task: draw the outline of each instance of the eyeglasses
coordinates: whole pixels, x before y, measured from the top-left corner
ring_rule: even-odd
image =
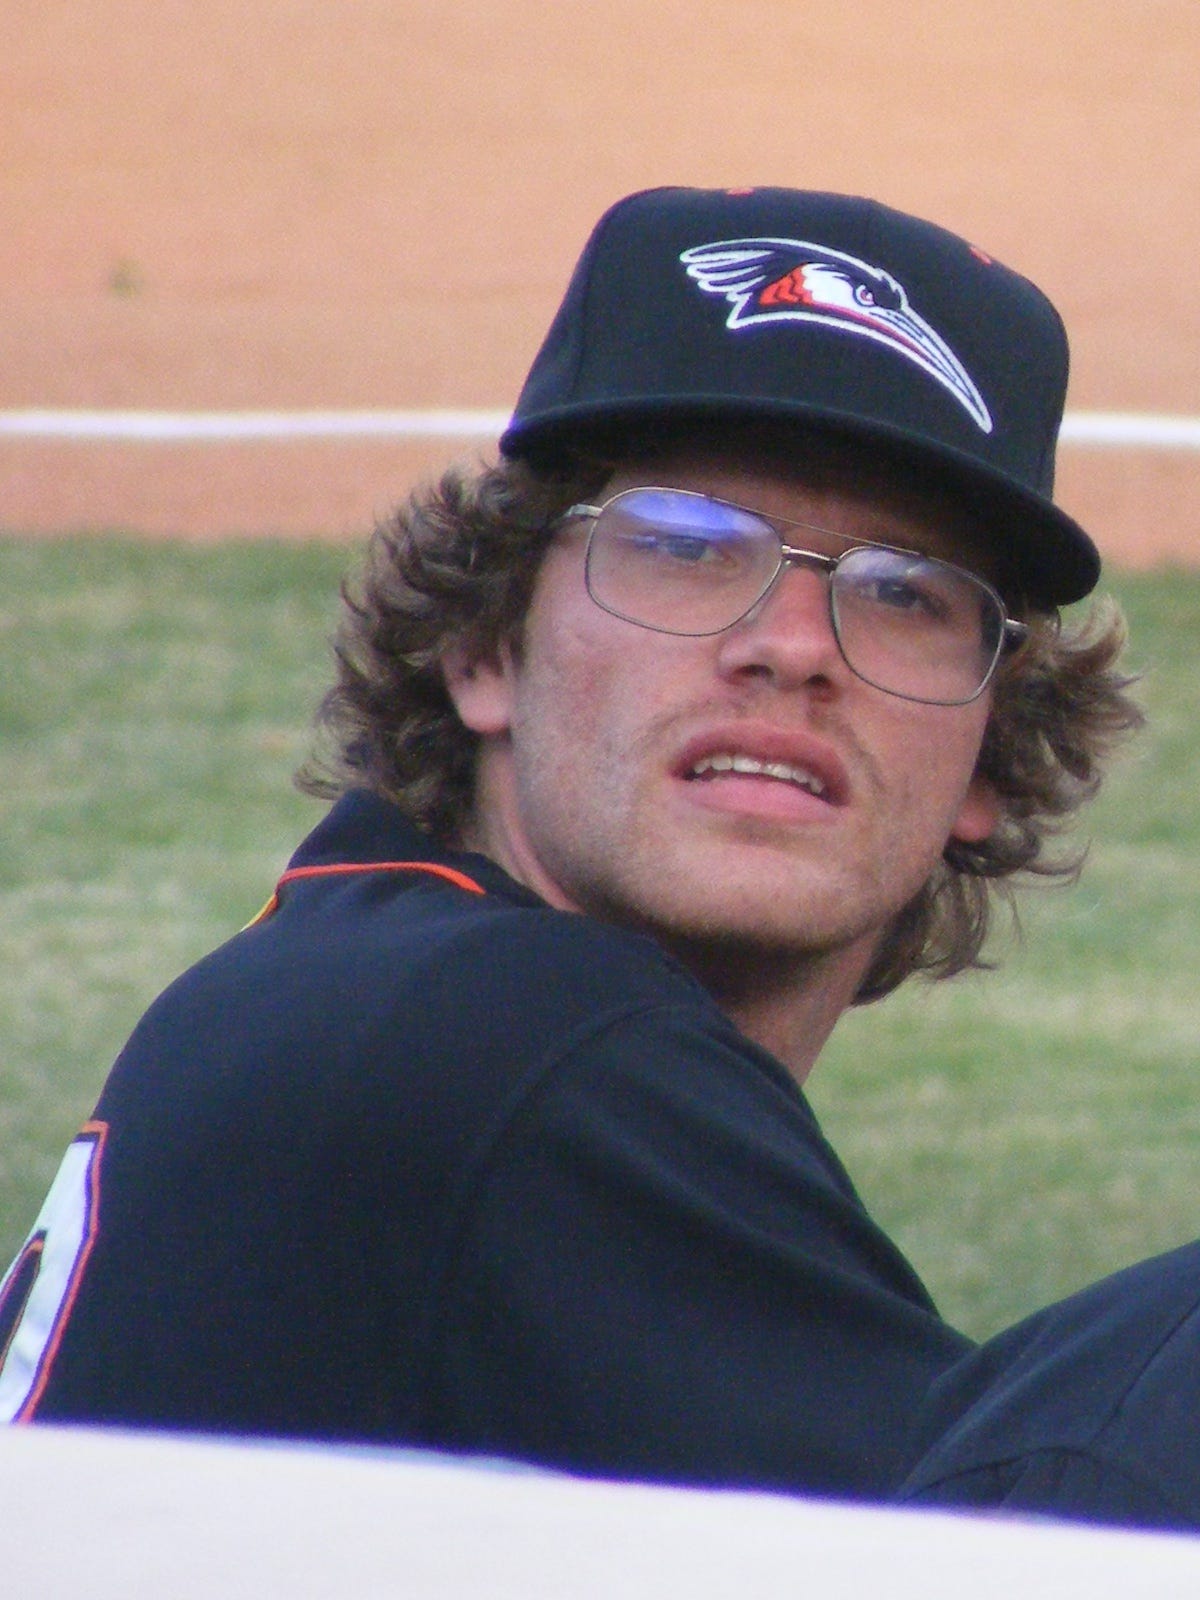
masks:
[[[1027,626],[1008,617],[1001,597],[988,583],[962,568],[919,553],[881,543],[857,542],[837,557],[785,544],[782,533],[795,528],[830,535],[803,523],[781,521],[734,504],[690,491],[657,486],[626,489],[600,505],[574,504],[562,519],[592,519],[585,568],[588,594],[603,610],[641,627],[673,635],[704,637],[725,631],[746,617],[767,597],[787,565],[810,566],[828,574],[829,620],[843,659],[854,675],[889,694],[927,704],[960,705],[974,701],[988,685],[1000,660],[1026,637]]]

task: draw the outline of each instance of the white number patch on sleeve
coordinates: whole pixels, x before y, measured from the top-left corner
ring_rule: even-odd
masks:
[[[31,1416],[43,1392],[95,1240],[98,1225],[100,1165],[108,1124],[94,1121],[86,1124],[71,1144],[26,1243],[0,1285],[0,1422],[22,1421]]]

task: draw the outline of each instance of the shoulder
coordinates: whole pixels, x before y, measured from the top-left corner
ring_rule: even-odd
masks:
[[[448,850],[424,835],[380,798],[357,792],[343,797],[293,857],[268,914],[185,977],[170,1003],[233,999],[237,1015],[283,999],[312,1016],[329,1011],[355,1031],[413,1023],[421,1013],[436,1012],[444,1028],[525,1022],[532,1028],[568,1026],[601,1009],[677,1004],[714,1019],[720,1015],[705,990],[651,939],[582,916],[554,911],[484,856]]]
[[[419,999],[421,1012],[437,1012],[443,1028],[486,1023],[488,1031],[524,1019],[529,1026],[570,1027],[600,1012],[664,1005],[679,1006],[715,1020],[721,1015],[705,989],[650,938],[603,924],[595,919],[489,893],[473,893],[434,875],[367,874],[335,885],[306,885],[285,901],[277,917],[227,948],[226,961],[235,968],[248,960],[284,974],[303,973],[306,993],[353,995],[360,1020],[373,1016],[390,1025],[400,1015],[413,1022],[413,999]]]
[[[470,892],[443,881],[364,872],[341,880],[294,886],[272,917],[237,936],[184,974],[150,1008],[129,1041],[108,1091],[125,1094],[210,1118],[219,1106],[235,1119],[262,1107],[289,1104],[345,1120],[356,1106],[364,1118],[392,1107],[436,1104],[472,1122],[517,1082],[617,1027],[667,1012],[691,1034],[734,1033],[704,989],[650,940],[577,916]]]

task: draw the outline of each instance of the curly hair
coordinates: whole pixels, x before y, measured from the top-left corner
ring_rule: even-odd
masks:
[[[338,676],[318,710],[319,745],[296,778],[302,790],[328,798],[362,787],[392,801],[433,836],[452,844],[472,817],[477,736],[460,723],[443,680],[441,663],[449,646],[483,657],[505,643],[519,651],[521,630],[540,563],[558,519],[571,504],[592,498],[611,474],[613,462],[596,457],[532,465],[510,460],[474,471],[451,469],[436,484],[418,491],[374,531],[359,573],[343,585],[343,613],[335,642]],[[940,979],[985,964],[981,958],[996,898],[1010,899],[1014,876],[1071,877],[1079,872],[1080,854],[1051,852],[1050,845],[1098,786],[1113,746],[1144,720],[1118,663],[1125,641],[1124,621],[1112,601],[1100,602],[1075,628],[1062,628],[1057,613],[1035,612],[1009,593],[1010,607],[1030,625],[1027,641],[999,670],[977,770],[1000,800],[1000,822],[990,837],[979,843],[950,842],[920,893],[894,918],[856,995],[857,1004],[880,998],[916,972]]]

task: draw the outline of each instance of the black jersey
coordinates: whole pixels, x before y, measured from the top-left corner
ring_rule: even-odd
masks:
[[[785,1068],[733,1028],[700,985],[650,940],[549,908],[482,857],[441,853],[385,802],[358,793],[342,799],[296,855],[267,914],[177,981],[152,1007],[133,1034],[1,1294],[0,1411],[7,1416],[415,1444],[498,1454],[606,1474],[880,1496],[912,1465],[915,1422],[931,1383],[971,1347],[941,1321],[911,1268],[869,1217]]]

